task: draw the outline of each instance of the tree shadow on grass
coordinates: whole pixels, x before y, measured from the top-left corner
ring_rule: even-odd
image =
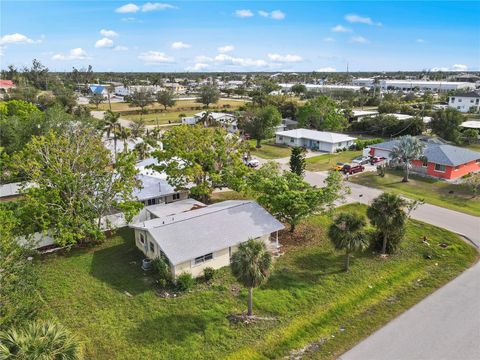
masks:
[[[141,263],[144,256],[135,246],[132,234],[130,229],[124,229],[117,232],[116,236],[120,237],[121,240],[118,245],[107,247],[94,251],[91,264],[90,272],[92,276],[106,283],[113,288],[122,292],[127,292],[133,295],[139,294],[152,288],[153,279],[150,275],[141,270]]]
[[[130,338],[134,343],[149,344],[160,342],[166,342],[169,344],[181,345],[180,343],[193,336],[200,336],[204,337],[207,324],[206,319],[200,316],[191,314],[185,314],[181,315],[175,314],[164,314],[141,322],[130,334]]]
[[[291,265],[287,267],[280,264],[276,271],[272,274],[264,288],[271,289],[305,288],[320,282],[322,278],[329,275],[343,272],[344,256],[319,249],[308,253],[296,256]]]

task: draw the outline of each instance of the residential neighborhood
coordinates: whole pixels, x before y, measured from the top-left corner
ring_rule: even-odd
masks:
[[[475,360],[480,358],[480,112],[480,9],[474,1],[359,2],[349,1],[295,2],[236,1],[226,2],[18,1],[4,0],[0,8],[0,359],[220,359]]]

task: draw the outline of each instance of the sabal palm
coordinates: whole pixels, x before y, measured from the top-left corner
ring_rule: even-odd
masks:
[[[125,127],[120,127],[118,131],[118,135],[121,140],[123,140],[124,146],[124,152],[128,151],[127,150],[127,142],[130,137],[131,137],[132,133],[130,129]]]
[[[405,169],[405,174],[402,182],[409,182],[409,169],[413,160],[420,159],[423,157],[424,144],[417,138],[409,135],[407,135],[400,138],[397,145],[393,148],[391,152],[391,156],[392,160],[402,163]]]
[[[379,230],[383,237],[382,241],[382,254],[386,254],[388,237],[396,231],[403,228],[407,218],[406,208],[408,207],[408,202],[404,199],[397,195],[392,193],[383,193],[373,200],[367,211],[367,215],[373,225]]]
[[[116,162],[117,145],[116,147],[117,141],[117,134],[121,129],[122,128],[120,122],[119,123],[120,114],[114,112],[110,110],[105,111],[104,120],[104,131],[105,131],[107,135],[107,139],[111,138],[110,137],[110,134],[113,134],[114,138],[114,156]]]
[[[23,328],[19,329],[12,328],[8,330],[0,332],[0,359],[49,359],[78,360],[83,358],[80,344],[70,333],[67,329],[60,325],[52,322],[33,322]]]
[[[329,228],[328,235],[336,250],[345,250],[346,254],[345,261],[345,271],[349,271],[349,266],[350,254],[355,251],[362,250],[366,247],[368,243],[364,228],[366,224],[365,217],[355,213],[346,213],[344,212],[339,214]]]
[[[148,147],[147,143],[143,142],[136,144],[134,149],[137,153],[139,159],[142,160],[146,158],[148,154]]]
[[[248,289],[248,310],[247,315],[252,316],[252,308],[253,288],[259,286],[268,278],[272,265],[272,258],[265,245],[262,241],[254,240],[250,240],[239,246],[238,251],[233,254],[231,261],[231,268],[233,274],[240,283]]]

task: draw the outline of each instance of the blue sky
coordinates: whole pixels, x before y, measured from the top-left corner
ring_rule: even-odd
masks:
[[[19,67],[30,63],[33,58],[39,59],[51,69],[60,71],[92,64],[95,70],[103,71],[345,71],[348,62],[351,71],[382,71],[439,69],[464,71],[480,69],[480,2],[440,1],[421,2],[415,1],[364,1],[268,2],[261,1],[247,2],[220,1],[214,2],[192,1],[171,2],[87,1],[17,1],[1,0],[0,36],[1,68],[13,63]]]

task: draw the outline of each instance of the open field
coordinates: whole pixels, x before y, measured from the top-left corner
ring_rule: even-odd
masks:
[[[287,146],[283,145],[278,145],[274,144],[272,140],[266,140],[261,142],[262,147],[258,149],[256,147],[256,140],[250,139],[248,142],[250,146],[251,154],[252,156],[256,156],[265,159],[275,159],[289,157],[291,154],[291,148]]]
[[[350,178],[350,181],[356,183],[367,186],[379,188],[383,190],[389,191],[415,199],[422,199],[426,202],[432,204],[473,215],[480,216],[480,197],[472,198],[472,194],[466,186],[457,184],[452,184],[442,181],[427,178],[416,175],[411,175],[408,183],[402,183],[403,172],[399,171],[388,171],[383,178],[374,173],[363,173]]]
[[[143,255],[134,246],[131,230],[122,230],[101,245],[90,249],[76,249],[65,255],[59,254],[49,255],[38,261],[42,297],[44,302],[40,315],[45,318],[55,318],[72,330],[84,342],[87,359],[126,359],[155,358],[177,359],[193,358],[198,359],[255,359],[282,358],[293,350],[314,343],[324,343],[307,357],[322,359],[333,359],[390,320],[459,274],[476,260],[477,252],[457,236],[447,231],[414,221],[409,221],[407,234],[398,253],[385,260],[370,252],[355,256],[352,260],[350,273],[343,272],[343,253],[335,252],[325,235],[330,219],[319,215],[310,218],[298,227],[296,235],[292,238],[284,232],[281,242],[286,253],[275,262],[274,270],[268,282],[254,291],[254,312],[258,315],[275,317],[277,321],[266,321],[248,325],[232,325],[227,318],[228,314],[244,312],[246,308],[246,291],[235,283],[228,268],[220,270],[211,284],[200,282],[190,291],[175,298],[165,299],[156,295],[154,278],[139,269]],[[353,204],[345,207],[351,211],[365,212],[365,205]],[[421,238],[427,234],[430,246],[423,245]],[[440,243],[448,244],[446,248],[439,247]],[[427,252],[433,259],[424,259]]]
[[[306,170],[313,171],[323,171],[330,170],[334,167],[337,162],[346,163],[350,163],[354,158],[362,155],[362,151],[352,151],[348,150],[350,151],[346,151],[333,154],[326,154],[312,157],[306,159]]]
[[[199,111],[193,110],[189,111],[176,111],[162,112],[150,113],[141,115],[139,114],[135,114],[123,115],[122,117],[129,120],[143,119],[146,124],[157,125],[155,124],[161,125],[170,123],[168,122],[174,123],[181,122],[180,115],[185,116],[192,116]]]

